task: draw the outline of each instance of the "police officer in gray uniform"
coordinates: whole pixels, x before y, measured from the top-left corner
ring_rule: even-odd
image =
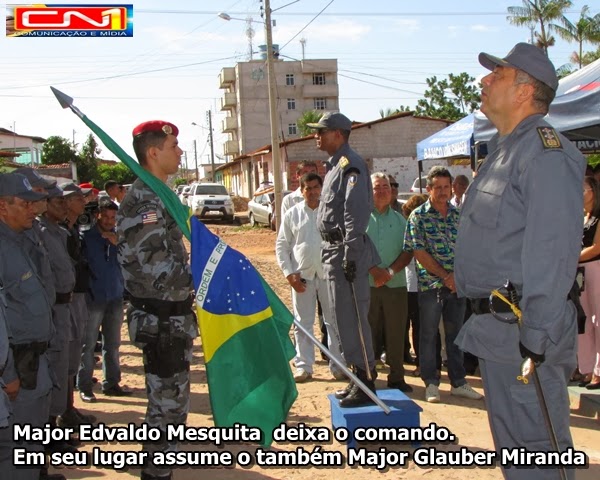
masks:
[[[190,366],[193,340],[198,334],[198,327],[192,309],[193,299],[191,295],[193,284],[188,258],[183,242],[183,235],[161,200],[141,179],[137,179],[122,202],[117,216],[118,258],[122,269],[125,287],[130,294],[131,305],[127,313],[130,338],[138,347],[142,348],[148,404],[144,422],[165,432],[168,424],[175,425],[185,424],[189,408],[190,382]],[[178,170],[182,153],[177,141],[178,128],[174,125],[163,121],[150,121],[137,126],[133,131],[135,153],[141,166],[163,181]],[[143,469],[141,479],[171,479],[172,473],[170,467],[153,465],[151,460]],[[175,451],[176,443],[163,441],[144,444],[144,451]]]
[[[71,339],[71,316],[70,305],[75,284],[75,269],[67,250],[67,244],[68,232],[60,225],[66,219],[66,208],[63,189],[56,186],[48,190],[47,210],[39,219],[41,237],[46,248],[49,253],[56,293],[55,300],[53,307],[53,320],[56,333],[48,350],[48,355],[52,368],[56,375],[57,384],[53,390],[50,412],[50,423],[55,425],[57,417],[65,413],[68,404],[69,360],[69,343]]]
[[[538,371],[561,451],[573,446],[569,428],[569,398],[566,384],[575,367],[576,307],[567,297],[573,285],[580,251],[583,220],[583,178],[586,161],[567,139],[555,131],[544,119],[558,86],[554,67],[542,50],[530,44],[518,43],[503,60],[481,52],[479,62],[493,72],[482,79],[482,110],[499,131],[488,145],[488,155],[469,189],[462,211],[455,253],[455,277],[458,294],[471,300],[473,314],[463,327],[456,341],[461,348],[479,357],[489,419],[496,449],[525,447],[530,451],[552,451],[549,433],[544,423],[533,380],[526,383],[520,379],[522,358],[530,358],[539,365]],[[522,312],[522,325],[498,320],[490,311],[489,292],[502,286],[508,280],[515,286]],[[528,465],[523,468],[502,468],[506,479],[559,479],[558,469],[541,469]],[[491,305],[497,316],[508,319],[513,316],[501,303]],[[574,479],[574,470],[569,470],[568,477]]]
[[[327,278],[332,306],[340,335],[343,353],[347,362],[355,368],[356,375],[374,392],[375,364],[370,327],[367,319],[370,299],[370,289],[368,281],[368,270],[379,263],[379,256],[366,231],[373,206],[372,184],[366,163],[348,144],[352,124],[348,118],[340,113],[325,113],[317,123],[307,124],[310,128],[316,129],[317,147],[331,155],[327,165],[328,171],[325,177],[317,217],[317,226],[325,242],[322,253],[325,274]],[[352,407],[370,404],[372,400],[354,384],[337,393],[342,407]],[[352,284],[354,288],[356,303],[353,298]],[[359,328],[362,333],[362,343]]]
[[[4,293],[4,281],[0,271],[0,468],[3,472],[9,463],[12,465],[12,448],[2,442],[5,436],[11,434],[10,430],[12,410],[11,403],[8,395],[5,390],[6,386],[3,380],[2,376],[8,364],[10,355],[10,362],[13,362],[9,346],[9,339],[6,321],[6,299]]]
[[[37,267],[32,260],[35,256],[35,246],[25,239],[25,232],[31,228],[35,215],[34,203],[44,198],[45,194],[34,192],[26,177],[12,173],[0,175],[0,257],[0,277],[3,281],[7,306],[6,311],[7,325],[11,338],[12,359],[5,368],[2,377],[7,389],[15,395],[12,401],[13,415],[12,420],[14,424],[28,424],[34,427],[42,427],[48,419],[52,382],[46,354],[47,347],[53,333],[51,307],[54,300],[49,298]],[[40,478],[40,467],[33,464],[16,469],[11,462],[0,465],[2,475],[13,480]],[[12,438],[12,428],[0,430],[0,450],[4,452],[6,448],[16,448]],[[32,452],[42,451],[42,445],[36,442],[23,442],[22,447]]]

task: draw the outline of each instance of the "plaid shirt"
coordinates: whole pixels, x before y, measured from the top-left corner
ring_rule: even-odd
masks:
[[[408,221],[404,242],[404,251],[423,250],[430,254],[447,272],[454,271],[454,252],[459,220],[459,210],[448,202],[448,213],[445,218],[434,208],[429,200],[422,205],[416,208],[411,214]],[[429,273],[420,263],[416,262],[419,292],[442,287],[442,282],[440,278]]]

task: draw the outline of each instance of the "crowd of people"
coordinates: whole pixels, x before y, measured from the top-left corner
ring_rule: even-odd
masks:
[[[3,247],[0,254],[0,285],[2,314],[0,371],[1,379],[0,426],[27,424],[33,427],[72,428],[96,422],[96,417],[82,412],[73,405],[75,388],[84,402],[95,402],[94,383],[95,352],[98,348],[102,354],[102,394],[108,396],[125,396],[132,393],[120,386],[121,374],[119,355],[123,317],[124,286],[116,251],[115,217],[119,206],[108,197],[101,198],[86,216],[86,205],[96,200],[93,187],[68,183],[60,185],[41,176],[33,168],[23,167],[11,173],[0,175],[0,236]],[[11,428],[0,428],[0,469],[12,479],[64,479],[62,474],[48,474],[46,467],[15,468],[12,453],[15,446]],[[25,442],[24,447],[33,452],[77,452],[77,441],[56,440],[43,446],[37,442]]]

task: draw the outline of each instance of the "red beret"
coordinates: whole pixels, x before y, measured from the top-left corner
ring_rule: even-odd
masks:
[[[86,182],[88,183],[83,183],[79,184],[79,187],[83,189],[84,188],[89,188],[89,189],[93,188],[93,187],[92,183]]]
[[[173,124],[169,122],[158,120],[153,120],[142,123],[133,129],[132,133],[134,137],[143,133],[148,132],[162,132],[166,134],[171,134],[178,137],[179,129]]]

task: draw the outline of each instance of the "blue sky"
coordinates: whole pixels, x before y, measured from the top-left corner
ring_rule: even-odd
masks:
[[[73,114],[60,108],[48,87],[52,85],[75,98],[77,106],[131,153],[131,128],[143,121],[156,118],[170,120],[180,127],[180,145],[193,157],[193,140],[198,141],[198,152],[206,162],[206,128],[192,127],[192,122],[207,127],[206,111],[212,109],[216,153],[221,155],[224,136],[219,130],[223,115],[217,106],[223,91],[218,89],[218,75],[221,69],[247,59],[248,45],[244,21],[225,21],[216,16],[220,11],[242,19],[250,16],[259,23],[261,2],[257,0],[172,0],[168,2],[134,1],[134,37],[126,38],[0,38],[0,127],[12,129],[15,124],[17,133],[41,136],[59,135],[72,139],[74,129],[76,143],[81,144],[90,132]],[[280,44],[282,58],[301,59],[301,37],[306,39],[305,58],[338,58],[341,111],[353,120],[368,121],[379,118],[379,110],[402,105],[414,106],[426,88],[425,79],[432,76],[443,78],[450,73],[466,72],[477,78],[485,72],[476,60],[480,50],[503,57],[517,42],[528,40],[530,29],[513,27],[506,19],[506,7],[521,4],[520,0],[497,1],[467,0],[376,1],[340,0],[301,0],[272,14],[277,23],[273,31],[274,43]],[[576,45],[558,39],[549,55],[557,67],[567,62]],[[597,0],[577,1],[567,15],[574,23],[583,5],[590,5],[592,14],[600,13]],[[264,42],[264,30],[255,22],[254,51]],[[293,0],[271,0],[273,11]],[[66,4],[100,4],[96,1],[66,2]],[[104,148],[103,157],[113,158]]]

